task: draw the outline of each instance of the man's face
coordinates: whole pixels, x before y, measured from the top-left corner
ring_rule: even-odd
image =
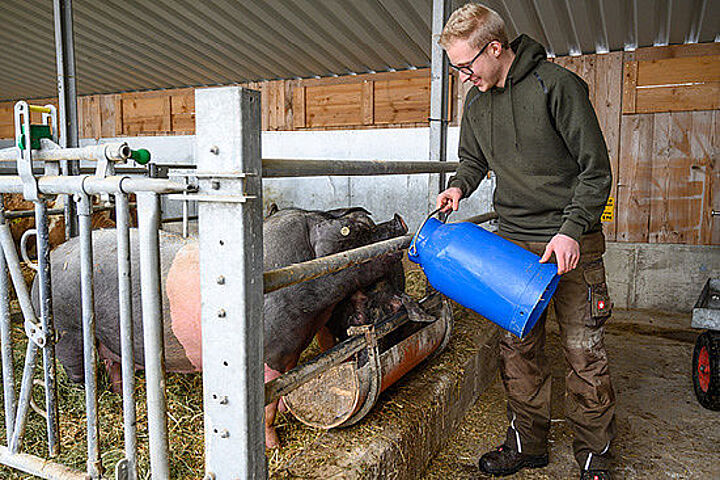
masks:
[[[501,67],[497,57],[498,49],[495,42],[491,42],[478,57],[479,49],[471,45],[468,40],[459,39],[448,46],[446,50],[450,63],[459,67],[469,67],[473,73],[466,72],[464,68],[459,71],[459,76],[462,83],[469,81],[481,91],[485,92],[494,86],[497,85],[500,79]]]

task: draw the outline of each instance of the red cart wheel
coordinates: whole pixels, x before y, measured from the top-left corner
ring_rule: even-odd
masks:
[[[709,331],[700,335],[696,342],[693,354],[693,369],[692,374],[695,393],[700,404],[704,407],[711,410],[720,411],[720,333]]]

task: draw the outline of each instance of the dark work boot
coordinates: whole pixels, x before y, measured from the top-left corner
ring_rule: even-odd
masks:
[[[537,468],[547,466],[549,462],[547,453],[542,455],[531,455],[520,453],[516,450],[504,445],[503,445],[494,450],[486,453],[480,458],[479,465],[480,470],[485,473],[497,476],[504,476],[513,474],[524,468]]]
[[[610,472],[607,470],[583,470],[581,474],[581,480],[611,480],[612,478]]]

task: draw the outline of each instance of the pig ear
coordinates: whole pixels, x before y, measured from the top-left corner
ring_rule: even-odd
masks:
[[[267,218],[271,216],[279,211],[279,208],[276,203],[274,203],[274,202],[270,204],[268,208],[268,212],[265,218]]]
[[[406,294],[402,293],[401,297],[403,305],[407,310],[409,319],[414,322],[427,323],[433,323],[437,318],[425,312],[419,304],[419,303]]]
[[[309,237],[310,244],[315,254],[315,258],[319,258],[331,254],[336,253],[342,249],[342,243],[338,240],[346,238],[341,236],[340,227],[338,220],[324,220],[310,226]]]
[[[350,207],[348,208],[343,208],[335,209],[327,211],[327,214],[331,217],[337,219],[341,218],[355,212],[363,212],[369,216],[373,215],[368,211],[362,207]]]

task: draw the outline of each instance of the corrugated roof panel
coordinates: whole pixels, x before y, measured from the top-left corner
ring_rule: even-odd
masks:
[[[340,75],[430,66],[432,0],[255,0],[248,2],[229,0],[102,0],[74,0],[76,63],[79,94],[246,82],[270,79]],[[506,20],[511,38],[523,31],[545,44],[550,54],[586,53],[657,44],[720,40],[720,0],[487,0]],[[52,2],[39,0],[3,0],[0,5],[3,27],[0,31],[0,100],[54,96],[56,92]],[[467,0],[452,0],[451,9],[461,6]]]
[[[700,32],[698,42],[716,42],[720,41],[720,2],[716,0],[709,0],[706,5],[702,19],[698,19],[701,23]]]

